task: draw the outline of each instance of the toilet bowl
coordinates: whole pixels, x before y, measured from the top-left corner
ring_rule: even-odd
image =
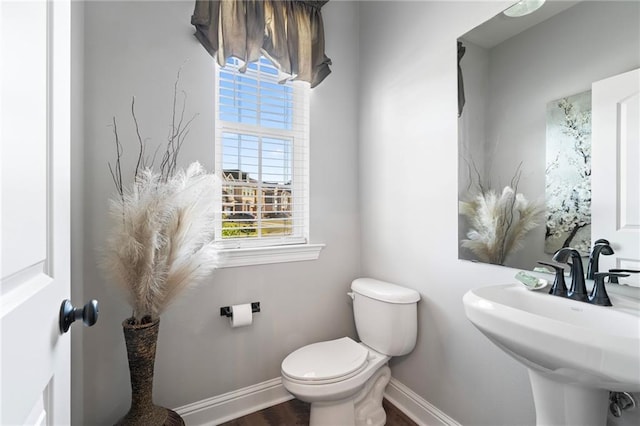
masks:
[[[390,378],[390,371],[387,364],[390,357],[379,353],[347,337],[339,339],[312,344],[291,353],[282,363],[282,380],[284,387],[298,399],[311,403],[312,407],[310,425],[384,425],[386,417],[382,409],[383,392]]]
[[[357,342],[348,337],[311,344],[298,349],[285,358],[281,367],[282,382],[285,388],[298,399],[311,403],[310,426],[366,426],[384,426],[386,415],[382,406],[383,392],[390,379],[390,370],[387,364],[391,357],[409,353],[414,348],[417,334],[417,316],[416,305],[421,296],[413,290],[369,278],[359,278],[352,283],[350,296],[354,299],[354,315],[358,332],[363,341]]]
[[[390,357],[376,352],[362,344],[354,341],[347,337],[339,339],[312,344],[304,347],[290,354],[282,363],[282,379],[285,386],[290,392],[300,399],[309,402],[337,400],[352,396],[362,389],[367,380],[372,377],[377,370],[386,365]]]

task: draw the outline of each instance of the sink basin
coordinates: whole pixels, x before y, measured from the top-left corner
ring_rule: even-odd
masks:
[[[495,344],[528,368],[532,386],[538,424],[562,424],[605,425],[609,391],[640,392],[640,300],[608,293],[614,306],[603,307],[550,295],[545,292],[532,292],[518,284],[507,284],[472,289],[464,295],[463,301],[467,317],[481,332]],[[566,401],[574,400],[572,409],[565,406]]]

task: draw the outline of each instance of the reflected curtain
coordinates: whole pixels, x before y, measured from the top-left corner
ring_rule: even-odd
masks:
[[[321,8],[328,0],[197,0],[191,22],[196,28],[195,36],[220,66],[224,66],[228,58],[233,56],[241,60],[246,64],[256,61],[264,54],[283,73],[282,80],[292,79],[306,81],[314,88],[330,73],[331,60],[325,55],[324,33]]]
[[[459,41],[457,43],[457,59],[458,81],[458,117],[461,117],[464,106],[466,102],[464,90],[463,76],[460,62],[464,55],[466,51],[466,47]]]

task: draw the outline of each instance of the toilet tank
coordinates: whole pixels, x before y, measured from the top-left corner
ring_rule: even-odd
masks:
[[[412,351],[415,346],[417,334],[417,303],[420,299],[419,293],[412,289],[370,278],[358,278],[352,282],[353,306],[356,329],[361,342],[380,353],[391,356],[399,356],[407,354]]]

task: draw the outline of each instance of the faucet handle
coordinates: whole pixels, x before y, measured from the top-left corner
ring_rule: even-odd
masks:
[[[543,265],[551,267],[555,269],[555,277],[553,285],[548,294],[564,297],[568,296],[567,295],[567,290],[564,278],[564,267],[558,264],[551,263],[540,261],[536,263]]]
[[[595,280],[594,286],[588,300],[593,304],[603,306],[612,306],[611,302],[606,291],[604,279],[608,276],[611,280],[612,277],[628,277],[629,274],[620,273],[616,272],[598,272],[594,274]]]
[[[613,269],[609,269],[609,272],[614,273],[628,273],[626,274],[633,273],[640,273],[640,270],[628,269],[623,269],[615,268]],[[617,275],[611,275],[608,282],[612,283],[619,284],[618,277]]]

